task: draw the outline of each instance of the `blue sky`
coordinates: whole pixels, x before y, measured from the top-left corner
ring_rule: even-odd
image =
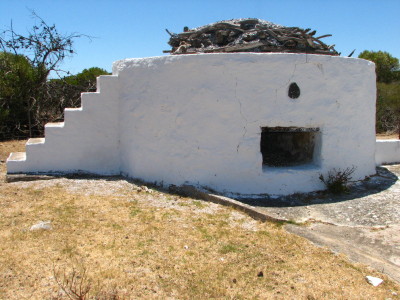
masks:
[[[116,0],[51,0],[0,0],[0,30],[9,27],[11,20],[16,31],[23,34],[35,24],[29,10],[33,10],[49,24],[54,24],[62,34],[76,32],[96,37],[91,40],[84,38],[75,41],[74,47],[77,53],[71,58],[66,59],[61,67],[75,74],[86,68],[96,66],[111,71],[113,61],[128,58],[166,55],[161,51],[171,49],[167,43],[169,38],[164,28],[177,33],[182,32],[185,25],[191,28],[222,20],[251,17],[263,19],[285,26],[295,26],[317,30],[317,35],[333,34],[333,36],[322,40],[328,44],[336,44],[336,50],[346,56],[355,48],[355,57],[363,50],[380,50],[388,52],[400,59],[400,0],[337,0],[333,1],[301,0],[262,1],[258,0],[216,0],[212,1],[144,0],[140,1]]]

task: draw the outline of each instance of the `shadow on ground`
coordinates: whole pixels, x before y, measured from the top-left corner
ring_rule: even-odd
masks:
[[[256,198],[252,198],[232,197],[235,199],[249,205],[256,207],[286,207],[307,206],[319,204],[325,204],[341,202],[376,194],[388,189],[395,184],[398,178],[396,174],[384,167],[377,167],[377,173],[374,175],[369,177],[362,181],[358,181],[351,184],[349,192],[341,194],[333,194],[326,191],[319,191],[307,193],[297,193],[286,196],[282,196],[278,197],[265,195],[264,197]]]

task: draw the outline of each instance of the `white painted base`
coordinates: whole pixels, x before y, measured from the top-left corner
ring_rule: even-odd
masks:
[[[396,140],[392,139],[394,140],[377,140],[376,147],[376,151],[375,155],[376,165],[388,164],[395,163],[400,163],[400,140]]]

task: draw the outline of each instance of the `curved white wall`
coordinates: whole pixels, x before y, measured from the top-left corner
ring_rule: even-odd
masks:
[[[353,178],[360,179],[375,173],[375,133],[374,126],[375,104],[375,78],[374,65],[368,61],[350,58],[300,54],[254,54],[238,53],[171,56],[124,60],[114,63],[113,72],[119,77],[120,91],[120,136],[121,170],[126,175],[154,182],[179,185],[185,183],[203,185],[217,190],[249,194],[269,193],[274,194],[286,194],[309,191],[323,188],[318,176],[326,173],[332,168],[345,168],[353,166],[357,168]],[[261,127],[276,126],[320,127],[321,141],[320,155],[315,164],[301,167],[275,168],[263,168],[260,147]],[[294,100],[288,97],[288,87],[291,82],[296,82],[302,91],[300,97]]]

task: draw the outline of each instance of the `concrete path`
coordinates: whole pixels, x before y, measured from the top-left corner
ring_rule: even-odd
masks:
[[[300,225],[289,224],[284,227],[290,232],[305,237],[317,245],[330,247],[333,251],[346,254],[351,260],[369,265],[400,282],[400,165],[393,165],[378,169],[378,174],[367,181],[353,186],[351,193],[343,196],[325,195],[321,193],[315,193],[304,195],[297,195],[280,199],[246,200],[240,200],[254,207],[258,211],[271,217],[306,224]]]

